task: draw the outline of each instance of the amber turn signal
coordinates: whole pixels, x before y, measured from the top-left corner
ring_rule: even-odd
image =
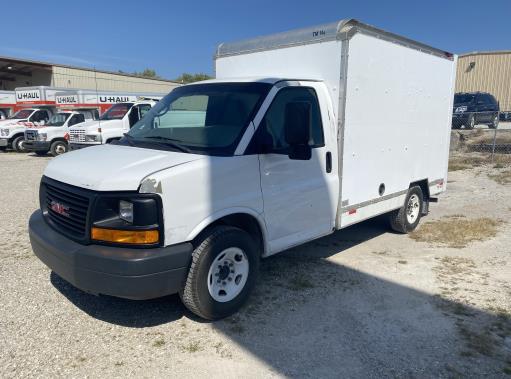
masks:
[[[91,231],[91,238],[94,240],[108,242],[128,244],[153,244],[159,242],[159,234],[158,230],[124,230],[108,229],[93,227]]]

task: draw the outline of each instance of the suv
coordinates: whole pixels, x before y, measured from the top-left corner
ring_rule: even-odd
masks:
[[[485,124],[490,128],[497,128],[499,121],[499,104],[493,95],[483,92],[473,92],[471,93],[456,93],[454,97],[452,124],[452,129],[458,129],[463,126],[467,129],[471,129],[478,124]]]

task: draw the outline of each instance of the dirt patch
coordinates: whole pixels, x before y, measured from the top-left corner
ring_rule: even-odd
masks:
[[[462,248],[475,241],[483,241],[495,237],[497,233],[498,228],[502,221],[489,218],[468,219],[464,217],[452,216],[448,216],[438,220],[424,223],[421,227],[409,235],[411,238],[419,242],[425,242],[437,245],[455,248]]]
[[[504,185],[511,184],[511,170],[505,170],[507,171],[502,171],[495,174],[490,174],[487,176],[502,185]]]

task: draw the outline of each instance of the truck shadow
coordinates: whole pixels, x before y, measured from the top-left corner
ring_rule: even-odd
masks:
[[[511,337],[511,318],[507,315],[501,316],[409,287],[332,262],[328,258],[387,232],[387,226],[381,217],[345,229],[326,237],[263,260],[258,284],[251,299],[240,312],[226,319],[211,324],[239,346],[280,374],[293,377],[447,377],[469,372],[475,376],[500,376],[506,363],[506,338]],[[51,281],[58,290],[80,309],[96,319],[132,328],[149,327],[172,322],[184,316],[203,323],[185,309],[177,296],[141,302],[85,294],[52,273]],[[407,265],[396,263],[397,270],[408,270]],[[376,262],[393,257],[379,257]],[[205,350],[209,342],[203,341]],[[217,359],[229,359],[222,355]],[[414,253],[403,251],[402,255]]]
[[[142,301],[135,301],[107,296],[98,296],[87,293],[73,286],[53,272],[50,276],[50,281],[55,288],[77,307],[91,316],[100,320],[128,327],[148,327],[162,324],[177,320],[185,315],[190,318],[200,322],[203,321],[187,311],[177,295],[173,295],[157,299]],[[306,249],[311,246],[319,246],[321,249],[315,249],[313,254],[302,255],[298,258],[302,261],[310,259],[312,265],[315,259],[328,257],[358,244],[362,243],[388,231],[388,227],[382,218],[375,218],[335,233],[331,235],[293,249],[289,250],[290,255],[301,249]],[[279,255],[263,260],[262,271],[267,270],[270,265],[263,263],[268,260],[279,261]],[[282,267],[283,271],[285,276],[286,267]]]

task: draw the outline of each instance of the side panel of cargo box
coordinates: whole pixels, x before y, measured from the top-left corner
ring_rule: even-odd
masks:
[[[341,120],[342,128],[341,148],[342,152],[341,187],[341,204],[338,216],[338,226],[344,227],[365,219],[402,207],[410,183],[427,180],[432,196],[446,189],[450,125],[454,87],[456,57],[441,56],[370,35],[356,32],[349,40],[344,120]]]

